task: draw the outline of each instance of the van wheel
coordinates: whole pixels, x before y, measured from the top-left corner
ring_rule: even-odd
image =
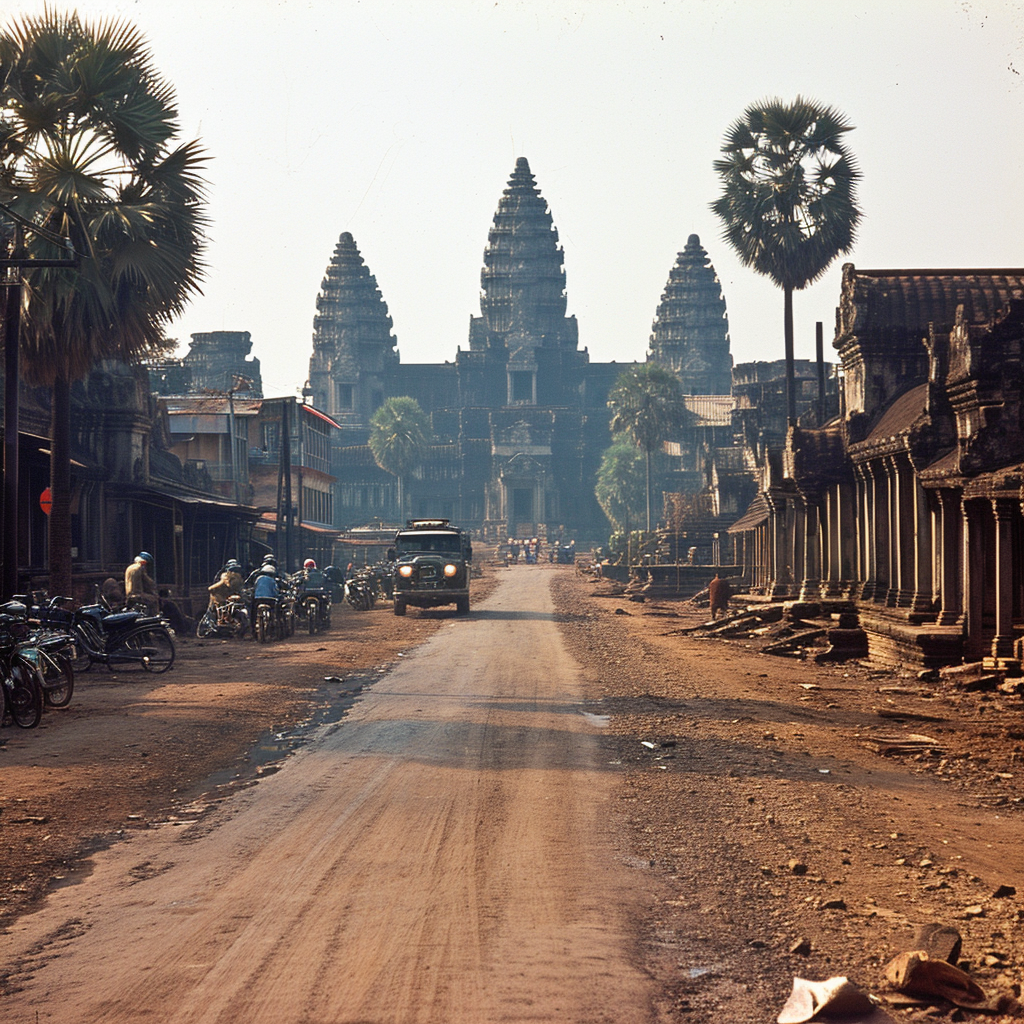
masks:
[[[394,614],[397,616],[404,616],[406,613],[406,603],[404,600],[396,598],[394,602]]]
[[[470,610],[470,601],[468,596],[464,597],[457,598],[456,606],[457,614],[461,616],[468,615]]]

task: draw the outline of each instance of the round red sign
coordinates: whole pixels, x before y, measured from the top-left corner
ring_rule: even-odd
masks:
[[[40,493],[39,503],[42,510],[46,515],[50,515],[52,507],[51,487],[47,487]]]

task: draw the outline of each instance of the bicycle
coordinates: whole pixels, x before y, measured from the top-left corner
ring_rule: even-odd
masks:
[[[43,690],[34,667],[17,649],[28,629],[27,622],[9,614],[0,614],[0,674],[2,678],[3,700],[3,714],[10,714],[15,725],[23,729],[35,728],[41,719],[43,708]]]

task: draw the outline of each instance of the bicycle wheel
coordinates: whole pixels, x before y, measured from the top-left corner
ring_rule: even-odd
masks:
[[[172,637],[165,628],[155,628],[148,631],[148,635],[145,643],[146,652],[143,661],[143,667],[147,672],[158,674],[168,671],[173,665],[176,653]]]
[[[209,605],[204,613],[198,620],[195,633],[197,638],[204,638],[215,632],[217,624],[216,617],[216,610],[213,605]]]
[[[317,632],[318,628],[318,601],[314,598],[304,601],[304,608],[307,620],[308,632],[311,636]]]
[[[89,648],[86,642],[81,628],[76,627],[74,632],[75,640],[71,656],[73,670],[77,673],[87,672],[91,667],[93,660],[89,653]]]
[[[14,722],[17,726],[27,729],[36,727],[41,719],[43,707],[43,692],[36,675],[35,671],[22,664],[15,663],[11,667],[10,674],[4,685],[8,707]]]
[[[123,671],[139,669],[155,673],[166,672],[172,665],[176,654],[172,639],[166,629],[154,627],[140,629],[126,635],[108,655],[107,662],[112,671]]]
[[[266,643],[270,638],[272,619],[272,610],[269,605],[261,604],[256,611],[256,617],[254,625],[254,629],[257,641],[261,643]]]
[[[59,708],[67,706],[71,700],[74,688],[74,672],[70,658],[63,654],[49,655],[41,651],[40,666],[43,677],[43,695],[45,704],[51,707]]]

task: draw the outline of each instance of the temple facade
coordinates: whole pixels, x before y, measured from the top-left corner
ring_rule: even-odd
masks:
[[[841,414],[823,425],[790,427],[784,449],[764,467],[758,503],[732,530],[742,539],[745,568],[754,588],[769,596],[808,601],[843,598],[855,604],[875,655],[887,660],[938,665],[961,660],[1020,661],[1020,634],[1024,624],[1024,422],[1022,350],[1024,343],[1024,270],[860,270],[849,264],[844,267],[834,344],[842,363]]]
[[[500,198],[484,248],[479,315],[471,316],[467,347],[458,346],[454,360],[443,364],[403,364],[385,302],[350,233],[342,234],[318,297],[309,380],[313,401],[345,427],[337,454],[338,494],[336,521],[348,525],[420,515],[445,515],[488,536],[556,534],[563,528],[598,537],[608,527],[593,495],[593,481],[602,451],[609,445],[607,395],[621,368],[615,364],[591,364],[586,348],[580,349],[576,318],[567,314],[565,259],[550,211],[525,158],[519,158]],[[433,436],[430,452],[407,486],[406,509],[398,510],[396,480],[376,466],[366,444],[372,414],[388,397],[413,396],[430,417]]]

